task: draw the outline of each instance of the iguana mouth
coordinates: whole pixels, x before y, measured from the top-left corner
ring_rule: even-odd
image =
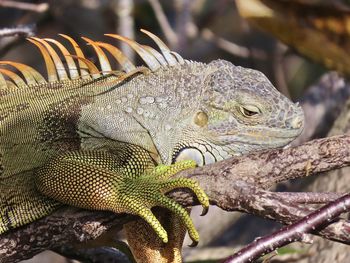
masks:
[[[289,130],[281,129],[275,129],[263,128],[265,129],[249,130],[239,134],[240,136],[245,137],[250,140],[251,138],[252,140],[256,139],[260,140],[265,138],[268,139],[282,139],[280,140],[286,139],[286,140],[290,139],[292,140],[301,134],[302,130],[298,129]]]
[[[228,157],[233,155],[244,154],[252,151],[283,147],[288,144],[292,141],[301,133],[302,129],[287,130],[285,129],[267,129],[266,127],[263,129],[245,129],[244,132],[236,132],[228,133],[214,137],[212,136],[209,141],[213,148],[212,152],[214,152],[214,149],[219,149],[224,154],[220,155],[225,159]]]
[[[275,145],[277,144],[283,146],[294,140],[300,133],[288,134],[289,135],[284,134],[272,133],[258,133],[254,132],[250,133],[249,132],[245,132],[243,133],[238,133],[230,135],[230,134],[220,136],[215,140],[217,144],[226,145],[234,144],[239,143],[251,145],[260,145],[264,146],[271,145]]]

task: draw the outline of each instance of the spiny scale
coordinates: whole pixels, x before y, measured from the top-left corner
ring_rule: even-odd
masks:
[[[86,37],[81,38],[94,49],[99,61],[100,68],[85,57],[83,52],[74,39],[61,33],[60,36],[68,40],[74,50],[73,54],[62,44],[56,40],[48,38],[43,39],[32,37],[27,40],[36,45],[43,56],[46,66],[48,76],[47,80],[36,70],[31,67],[24,64],[10,61],[0,61],[0,87],[15,87],[20,88],[49,82],[66,81],[80,79],[97,79],[104,75],[115,74],[118,70],[112,68],[107,56],[103,49],[109,52],[121,66],[122,72],[117,74],[123,79],[137,72],[145,72],[145,67],[140,70],[116,47],[110,44],[104,42],[94,41]],[[148,69],[153,72],[157,71],[160,67],[174,66],[178,64],[184,64],[185,60],[178,54],[172,51],[155,35],[143,29],[141,31],[150,37],[157,45],[160,50],[160,52],[151,47],[139,44],[133,40],[121,36],[116,34],[107,34],[105,35],[125,42],[129,45],[136,51],[146,64]],[[55,51],[54,46],[59,49],[64,58],[64,62],[60,58],[59,54]],[[22,76],[3,66],[14,68],[22,74]],[[63,66],[65,61],[67,67]]]

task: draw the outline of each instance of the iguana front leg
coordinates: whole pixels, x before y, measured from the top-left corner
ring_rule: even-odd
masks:
[[[194,244],[198,243],[199,237],[186,210],[173,200],[163,194],[179,187],[189,188],[196,194],[199,201],[207,212],[209,204],[208,198],[195,181],[186,178],[168,179],[168,177],[182,170],[196,166],[193,161],[183,161],[170,166],[161,166],[155,167],[151,160],[134,158],[130,156],[115,156],[107,152],[99,151],[75,151],[58,156],[36,171],[36,188],[45,195],[66,204],[88,209],[112,211],[118,213],[127,213],[137,215],[144,219],[152,228],[164,243],[168,243],[168,234],[149,208],[156,206],[165,207],[174,213],[186,227]]]

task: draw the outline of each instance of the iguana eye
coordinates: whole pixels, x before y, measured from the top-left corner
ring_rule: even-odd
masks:
[[[208,121],[208,115],[204,112],[200,111],[195,114],[194,121],[195,124],[201,127],[205,127],[203,126],[207,125]]]
[[[239,107],[240,111],[244,116],[249,118],[252,117],[256,116],[257,114],[261,113],[260,109],[258,107],[251,105],[244,105]]]

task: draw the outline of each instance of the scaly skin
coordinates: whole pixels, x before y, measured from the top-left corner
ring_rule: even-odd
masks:
[[[80,64],[75,70],[67,55],[70,78],[57,58],[42,40],[32,39],[39,47],[45,58],[49,74],[49,83],[22,64],[19,70],[23,73],[25,80],[17,78],[0,68],[0,201],[0,233],[31,222],[50,213],[63,203],[91,209],[99,209],[138,214],[148,222],[162,240],[166,242],[166,232],[148,209],[156,205],[167,207],[184,222],[195,243],[199,239],[188,216],[180,206],[160,194],[178,187],[191,187],[207,207],[207,199],[197,185],[186,179],[164,179],[184,165],[170,167],[169,173],[162,170],[167,168],[154,168],[155,163],[168,165],[178,161],[191,159],[202,165],[253,151],[284,146],[300,134],[303,127],[303,114],[301,108],[291,102],[277,91],[262,73],[254,70],[237,67],[226,61],[217,60],[208,64],[186,61],[169,53],[157,54],[147,50],[144,59],[151,70],[133,68],[123,57],[122,64],[126,72],[111,72],[105,75],[99,74],[87,60],[77,53]],[[98,202],[85,194],[100,192],[101,188],[108,189],[105,200],[98,195]],[[174,242],[169,240],[169,244],[177,244],[177,255],[182,238],[181,234],[175,233]],[[87,185],[87,178],[97,183],[105,177],[103,187],[99,184]],[[132,234],[139,246],[143,240],[136,231]],[[152,255],[159,253],[160,248],[157,244],[148,258],[151,263]],[[0,62],[2,64],[19,67],[16,63]],[[60,191],[61,187],[69,187],[75,185],[68,191]],[[95,48],[101,42],[88,42]],[[102,63],[102,71],[107,72],[106,64]],[[175,249],[169,245],[166,254]],[[87,192],[77,197],[83,188]],[[126,166],[132,168],[121,171]],[[151,169],[156,169],[150,177]]]
[[[182,170],[195,167],[195,161],[182,161],[169,166],[162,165],[152,168],[152,161],[149,155],[134,145],[129,148],[133,156],[125,163],[125,152],[118,156],[101,151],[76,151],[57,156],[38,169],[35,180],[37,189],[46,196],[63,203],[82,208],[98,210],[109,210],[116,213],[127,213],[137,215],[144,219],[154,230],[164,243],[168,242],[167,233],[153,214],[150,209],[155,206],[165,207],[177,215],[182,221],[195,245],[199,242],[199,236],[186,210],[174,201],[163,194],[179,187],[187,187],[194,192],[206,212],[209,206],[209,199],[194,180],[185,178],[167,179],[172,175]]]

